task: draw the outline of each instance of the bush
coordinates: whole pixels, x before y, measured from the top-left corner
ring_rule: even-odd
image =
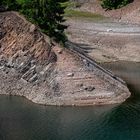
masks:
[[[132,0],[100,0],[102,1],[101,6],[106,9],[109,10],[120,8],[134,1]]]
[[[19,7],[18,2],[15,0],[1,0],[0,5],[0,6],[4,6],[5,8],[5,9],[9,10],[13,10],[18,11]]]

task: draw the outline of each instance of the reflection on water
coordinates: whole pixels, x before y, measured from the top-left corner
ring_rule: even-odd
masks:
[[[126,62],[120,63],[114,62],[116,63],[109,63],[103,64],[104,67],[111,70],[117,75],[122,78],[127,82],[129,88],[132,93],[131,100],[132,102],[132,97],[134,97],[136,102],[137,98],[139,102],[138,96],[139,98],[140,94],[140,63],[134,63]]]
[[[140,70],[140,64],[123,63],[123,64],[116,63],[114,64],[106,64],[105,67],[111,69],[118,75],[125,79],[127,82],[133,95],[133,96],[124,103],[120,105],[97,106],[95,107],[60,107],[42,106],[34,104],[23,98],[19,97],[0,96],[0,140],[139,140],[140,138]]]

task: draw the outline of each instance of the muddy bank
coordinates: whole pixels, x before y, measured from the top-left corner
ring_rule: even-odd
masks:
[[[32,24],[28,22],[21,16],[17,13],[13,12],[0,13],[0,94],[15,95],[23,96],[32,101],[39,104],[50,105],[70,105],[83,106],[92,105],[107,104],[120,103],[126,100],[130,95],[130,93],[126,85],[118,81],[106,74],[104,72],[93,65],[89,65],[87,61],[69,50],[59,47],[58,45],[54,46],[51,45],[48,37],[42,34],[37,27]]]

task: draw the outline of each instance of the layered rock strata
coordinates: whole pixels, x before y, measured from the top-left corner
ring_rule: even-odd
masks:
[[[120,103],[126,100],[130,95],[130,93],[126,85],[114,79],[93,65],[89,65],[87,61],[71,51],[57,46],[52,46],[50,42],[48,37],[41,33],[39,29],[36,26],[25,20],[26,19],[17,13],[13,12],[6,12],[0,14],[0,94],[13,95],[17,95],[25,97],[30,100],[34,102],[39,104],[50,105],[72,105],[81,106],[94,105],[107,104]]]

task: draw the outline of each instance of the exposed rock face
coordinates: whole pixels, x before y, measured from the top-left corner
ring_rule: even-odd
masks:
[[[18,14],[13,12],[0,13],[0,94],[16,95],[23,96],[36,103],[50,105],[87,105],[102,104],[121,103],[130,96],[130,93],[126,86],[119,82],[106,75],[101,71],[97,68],[89,65],[78,56],[67,49],[63,49],[57,46],[51,47],[49,42],[49,38],[41,33],[34,25],[26,21],[23,17]]]

